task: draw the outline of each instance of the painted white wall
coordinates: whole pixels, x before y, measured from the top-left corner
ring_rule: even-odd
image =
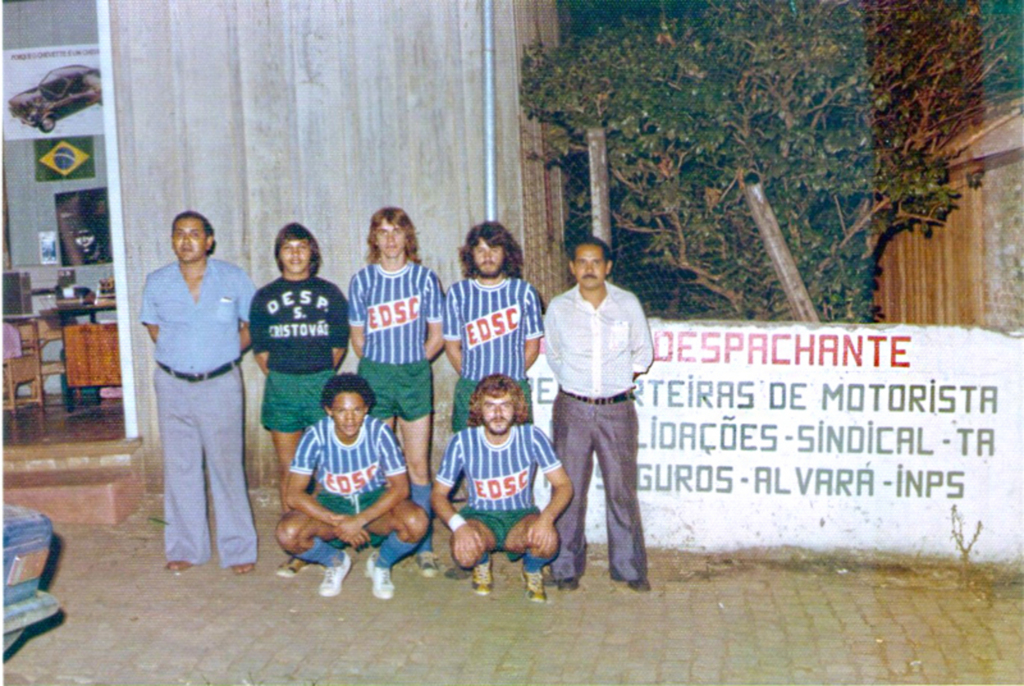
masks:
[[[717,552],[752,547],[796,546],[815,550],[858,549],[929,555],[958,555],[952,535],[951,507],[962,514],[968,543],[979,520],[984,525],[971,559],[997,561],[1020,560],[1024,550],[1024,338],[984,330],[947,327],[759,325],[720,323],[689,324],[651,321],[657,359],[638,387],[640,442],[638,486],[648,546]],[[549,431],[557,385],[543,355],[531,371],[536,424]],[[605,542],[604,496],[595,477],[589,496],[587,535],[590,542]],[[538,478],[538,502],[547,502],[546,484]]]

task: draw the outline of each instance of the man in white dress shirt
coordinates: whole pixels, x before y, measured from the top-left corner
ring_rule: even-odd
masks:
[[[610,574],[613,580],[626,582],[630,589],[640,592],[649,591],[646,552],[637,494],[638,425],[633,393],[635,377],[646,372],[653,360],[653,346],[648,323],[638,299],[631,293],[605,281],[613,266],[609,246],[597,237],[588,237],[575,246],[569,266],[578,285],[553,299],[544,320],[546,357],[560,387],[553,409],[553,436],[556,453],[570,478],[575,497],[556,524],[561,550],[550,569],[559,590],[575,590],[585,570],[586,556],[585,523],[588,490],[596,451],[604,483]]]

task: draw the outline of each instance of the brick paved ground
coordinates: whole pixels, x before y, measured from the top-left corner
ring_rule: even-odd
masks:
[[[465,581],[421,579],[408,561],[395,569],[396,598],[387,602],[372,598],[358,558],[339,598],[322,599],[315,593],[322,574],[314,568],[289,581],[277,578],[273,571],[282,559],[271,534],[277,514],[276,496],[254,493],[261,542],[257,572],[240,579],[212,564],[175,576],[163,570],[162,540],[160,499],[150,497],[139,512],[119,527],[57,526],[63,545],[59,569],[50,587],[65,608],[64,622],[16,646],[3,666],[6,684],[229,684],[434,683],[512,684],[529,683],[1024,683],[1024,603],[1019,570],[995,567],[976,570],[971,587],[962,589],[955,567],[916,560],[811,557],[796,551],[709,556],[651,551],[652,594],[638,595],[607,579],[602,549],[592,551],[590,573],[575,593],[550,592],[551,603],[541,606],[525,602],[517,569],[502,558],[495,561],[496,589],[488,599],[474,596]],[[440,533],[437,548],[446,550],[447,537]]]

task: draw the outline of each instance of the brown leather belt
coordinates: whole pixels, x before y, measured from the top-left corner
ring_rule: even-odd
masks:
[[[192,374],[179,372],[172,369],[163,363],[157,362],[157,365],[164,371],[174,377],[192,383],[208,380],[224,375],[232,370],[240,364],[240,358],[216,368],[208,372],[200,374]]]
[[[561,389],[559,392],[564,395],[575,400],[589,404],[602,406],[616,404],[632,400],[634,400],[634,396],[632,391],[627,391],[610,397],[600,398],[591,398],[577,395]]]

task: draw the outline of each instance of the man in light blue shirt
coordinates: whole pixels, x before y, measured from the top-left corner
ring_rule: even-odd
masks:
[[[172,222],[172,245],[177,261],[147,275],[140,318],[156,345],[154,382],[164,460],[165,496],[165,549],[168,570],[178,573],[208,561],[211,555],[203,465],[205,453],[217,523],[217,547],[221,565],[243,575],[253,570],[256,559],[256,534],[243,471],[243,389],[239,365],[242,352],[250,345],[248,318],[255,287],[243,269],[209,257],[214,245],[214,229],[206,218],[195,211],[181,212]]]

